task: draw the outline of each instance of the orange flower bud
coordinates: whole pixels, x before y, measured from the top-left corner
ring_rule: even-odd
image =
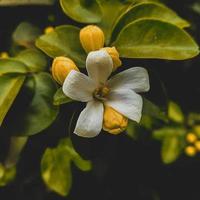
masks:
[[[103,31],[97,26],[93,25],[89,25],[81,29],[80,34],[80,41],[84,49],[88,54],[91,51],[99,50],[100,49],[104,46],[104,42],[105,40]]]
[[[104,110],[103,125],[103,129],[108,132],[115,135],[120,133],[124,131],[126,128],[128,124],[128,119],[124,116],[112,108],[108,106],[105,106]]]
[[[114,47],[104,47],[106,48],[102,48],[107,51],[107,52],[111,57],[113,61],[113,71],[114,71],[119,67],[123,64],[122,63],[119,57],[119,54],[116,48]]]
[[[55,81],[59,83],[61,85],[62,85],[67,76],[70,72],[72,70],[80,71],[79,70],[78,68],[72,60],[66,57],[57,57],[53,60],[52,69],[52,75]]]

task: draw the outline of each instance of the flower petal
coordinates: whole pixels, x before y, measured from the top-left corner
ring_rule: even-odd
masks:
[[[92,102],[88,102],[86,107],[81,113],[78,119],[75,129],[74,133],[80,136],[85,137],[93,137],[97,136],[100,132],[102,128],[103,118],[103,109],[104,111],[103,105],[101,102],[95,101],[90,101]]]
[[[63,86],[63,90],[64,94],[74,100],[85,102],[91,101],[93,99],[93,95],[92,94],[95,89],[95,85],[94,81],[84,74],[80,72],[73,70],[68,74],[68,75],[64,82]]]
[[[134,67],[120,73],[116,75],[108,81],[108,85],[111,89],[115,90],[122,89],[131,89],[135,91],[136,92],[144,92],[149,90],[150,88],[149,82],[149,78],[147,70],[141,67]]]
[[[143,103],[142,97],[134,92],[133,90],[128,89],[126,90],[121,90],[111,91],[109,95],[108,100],[104,103],[107,105],[111,107],[117,111],[122,114],[126,117],[134,121],[139,122],[141,118],[142,109]]]
[[[86,66],[89,77],[91,77],[97,84],[101,83],[105,83],[112,72],[113,66],[113,62],[111,56],[104,50],[101,50],[97,51],[93,51],[89,53],[87,58],[86,61]]]

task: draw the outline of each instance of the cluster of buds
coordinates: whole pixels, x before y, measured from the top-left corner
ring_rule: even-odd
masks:
[[[195,156],[199,151],[200,153],[200,139],[199,139],[197,134],[193,132],[188,132],[190,133],[187,133],[186,137],[186,141],[188,145],[186,146],[185,151],[186,155],[190,156],[191,157]]]
[[[115,71],[122,63],[119,57],[119,53],[115,47],[104,47],[105,39],[105,37],[103,31],[98,27],[94,25],[89,25],[81,29],[79,37],[80,38],[80,42],[82,46],[86,53],[90,53],[89,52],[98,50],[103,49],[111,56],[113,63],[113,71]],[[110,107],[106,106],[105,105],[104,114],[103,125],[103,129],[108,132],[115,135],[120,133],[126,129],[128,123],[128,119]],[[53,62],[52,67],[52,75],[54,79],[58,84],[62,85],[67,76],[70,72],[72,70],[80,71],[76,65],[70,58],[64,57],[56,57]],[[48,33],[53,31],[53,30],[49,28],[44,32]]]

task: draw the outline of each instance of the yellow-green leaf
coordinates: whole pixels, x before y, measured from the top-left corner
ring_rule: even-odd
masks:
[[[101,21],[101,11],[96,1],[92,0],[60,0],[60,3],[64,13],[73,19],[79,22],[86,23],[96,23]]]
[[[24,74],[30,72],[30,71],[25,64],[17,60],[12,58],[7,58],[9,59],[0,59],[0,76],[4,74],[15,73]]]
[[[176,25],[182,28],[190,26],[189,25],[189,23],[185,20],[181,18],[173,11],[167,7],[162,4],[154,2],[144,2],[146,3],[142,3],[134,5],[123,15],[122,15],[117,24],[113,32],[113,39],[116,39],[118,33],[128,24],[136,20],[143,18],[157,19],[171,23]]]
[[[73,100],[66,96],[63,92],[62,88],[59,88],[56,92],[54,96],[54,102],[53,100],[54,105],[59,105],[67,103],[74,101]]]
[[[170,101],[168,107],[168,115],[169,119],[177,123],[183,123],[184,121],[184,115],[179,105],[174,102]]]
[[[64,56],[71,58],[79,67],[85,67],[86,54],[83,49],[79,40],[79,35],[80,29],[74,26],[70,25],[62,25],[64,26],[60,26],[56,27],[54,31],[50,33],[41,36],[36,42],[36,46],[46,53],[48,55],[51,57]]]
[[[33,72],[37,72],[44,71],[46,69],[47,65],[47,60],[44,54],[41,52],[35,49],[27,49],[25,50],[20,52],[15,58],[16,59],[19,61],[20,61],[26,65],[29,70],[29,71]]]
[[[187,32],[176,26],[172,24],[163,21],[152,19],[140,19],[142,20],[137,20],[129,24],[121,31],[113,45],[117,48],[119,52],[121,57],[134,58],[153,58],[175,60],[182,60],[191,58],[199,54],[199,47]]]
[[[0,125],[1,125],[7,113],[14,101],[21,88],[23,83],[26,77],[22,76],[4,75],[2,76],[0,76],[0,113]]]
[[[69,194],[71,187],[72,181],[71,162],[73,161],[79,168],[80,169],[84,171],[87,171],[91,169],[91,163],[88,161],[82,159],[79,154],[75,151],[69,138],[60,141],[59,145],[55,148],[49,149],[51,148],[47,148],[42,158],[41,165],[41,171],[42,177],[45,183],[49,189],[63,196],[67,196]]]

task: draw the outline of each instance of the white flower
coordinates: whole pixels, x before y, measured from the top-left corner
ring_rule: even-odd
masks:
[[[102,128],[104,108],[104,105],[108,105],[126,117],[137,122],[139,122],[141,118],[142,108],[143,103],[141,95],[136,94],[136,92],[144,92],[149,90],[149,80],[147,71],[144,68],[138,67],[131,68],[120,73],[114,76],[108,80],[108,77],[112,74],[113,63],[111,58],[108,53],[104,50],[100,50],[98,51],[94,51],[89,53],[86,61],[86,67],[88,74],[88,76],[80,72],[73,70],[71,71],[65,80],[63,86],[63,90],[64,94],[74,100],[83,102],[87,102],[87,106],[81,113],[78,119],[74,132],[76,134],[83,137],[93,137],[97,136],[100,132]]]

